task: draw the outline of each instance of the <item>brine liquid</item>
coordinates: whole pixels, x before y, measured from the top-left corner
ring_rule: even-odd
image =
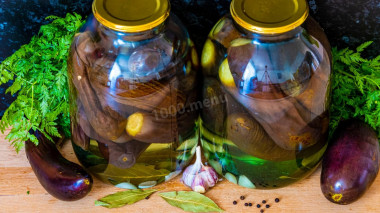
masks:
[[[323,154],[327,147],[327,143],[321,147],[310,150],[310,155],[299,158],[295,157],[292,160],[280,161],[272,161],[259,158],[246,153],[230,142],[225,143],[224,140],[208,131],[205,135],[201,136],[201,142],[204,154],[207,160],[217,171],[220,174],[233,183],[249,188],[268,189],[282,187],[286,186],[304,178],[311,174],[315,170],[322,158]],[[205,133],[207,130],[203,125],[201,132]],[[253,184],[247,183],[246,178]],[[294,151],[295,156],[296,156],[296,151]]]
[[[122,183],[130,183],[139,188],[150,187],[173,178],[180,174],[183,169],[191,160],[195,153],[195,149],[198,142],[198,131],[194,131],[191,136],[182,142],[180,146],[173,143],[171,144],[150,144],[148,148],[141,154],[134,165],[127,169],[123,169],[111,164],[107,158],[107,148],[104,144],[100,144],[95,140],[91,140],[87,151],[73,143],[75,153],[80,161],[91,173],[104,182],[116,185]]]

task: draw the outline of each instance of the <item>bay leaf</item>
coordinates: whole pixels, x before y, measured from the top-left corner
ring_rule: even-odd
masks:
[[[212,200],[205,196],[199,193],[191,191],[177,191],[179,192],[173,191],[175,192],[168,192],[160,193],[159,195],[167,202],[171,205],[180,208],[185,211],[192,212],[222,212],[225,210],[223,210],[216,205]]]
[[[133,190],[123,191],[108,195],[96,201],[95,200],[95,205],[98,206],[102,206],[108,208],[116,208],[132,204],[144,199],[149,196],[157,190],[153,189],[146,190],[137,189]]]
[[[201,137],[201,142],[202,148],[210,152],[215,153],[219,152],[220,153],[224,153],[225,151],[222,145],[216,144],[212,144],[212,142],[207,142],[207,140],[202,138]]]
[[[173,143],[153,143],[143,152],[146,153],[156,152],[159,153],[163,151],[163,150],[167,150],[169,151],[171,150],[173,145],[171,144]]]
[[[180,146],[175,150],[177,151],[184,151],[191,150],[192,148],[197,146],[198,142],[198,137],[194,137],[192,138],[185,140],[187,141],[182,142]]]
[[[211,142],[215,144],[218,144],[222,146],[225,144],[231,146],[236,146],[233,142],[229,140],[214,134],[210,132],[205,128],[201,126],[200,127],[200,131],[201,137],[206,139]]]
[[[113,164],[109,164],[106,169],[102,175],[103,176],[109,179],[111,179],[120,182],[130,182],[135,185],[145,181],[151,181],[153,180],[158,181],[163,178],[169,174],[170,174],[170,171],[165,169],[156,169],[155,166],[151,165],[147,165],[140,163],[136,163],[133,167],[126,169],[122,169],[112,165]]]

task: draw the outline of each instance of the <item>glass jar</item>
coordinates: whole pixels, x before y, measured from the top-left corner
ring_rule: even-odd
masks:
[[[75,37],[71,47],[71,51],[68,63],[68,71],[70,91],[72,140],[75,153],[82,164],[97,177],[103,181],[115,184],[127,182],[141,188],[149,187],[170,179],[179,174],[192,158],[198,141],[198,132],[196,124],[198,111],[190,108],[190,104],[197,100],[196,84],[198,60],[196,51],[183,24],[171,13],[169,0],[95,0],[93,4],[93,14]]]
[[[202,95],[204,106],[201,113],[201,143],[208,162],[230,181],[249,188],[269,189],[286,186],[310,174],[318,165],[327,146],[329,118],[331,60],[330,46],[326,37],[319,25],[312,19],[308,17],[308,6],[305,0],[283,0],[279,1],[257,0],[233,0],[231,4],[231,13],[220,20],[211,31],[204,47],[201,60],[204,80]]]

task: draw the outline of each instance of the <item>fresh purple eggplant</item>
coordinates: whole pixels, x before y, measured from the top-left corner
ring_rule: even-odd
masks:
[[[37,146],[30,141],[27,141],[25,145],[26,155],[32,168],[40,183],[44,187],[47,192],[58,199],[66,201],[72,201],[81,199],[89,193],[92,187],[93,180],[91,176],[79,165],[69,161],[62,156],[56,147],[56,145],[48,140],[42,133],[37,131],[33,134],[37,137],[39,143]]]
[[[349,204],[359,199],[373,183],[379,171],[379,143],[377,135],[371,127],[359,120],[348,120],[341,123],[334,134],[331,142],[322,162],[321,189],[325,197],[330,201],[337,204]]]

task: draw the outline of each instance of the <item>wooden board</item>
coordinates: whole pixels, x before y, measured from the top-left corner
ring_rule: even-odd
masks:
[[[93,189],[88,196],[81,200],[73,202],[66,202],[58,200],[48,194],[39,183],[30,167],[23,150],[18,155],[4,138],[6,136],[0,134],[0,212],[86,212],[142,212],[146,213],[151,212],[157,213],[178,212],[184,212],[171,206],[164,201],[156,194],[152,195],[150,199],[141,201],[132,205],[110,210],[102,207],[94,206],[94,201],[103,196],[122,190],[111,185],[105,184],[97,180],[94,181]],[[219,183],[205,194],[227,212],[235,213],[244,212],[260,212],[256,205],[264,199],[272,206],[264,212],[301,212],[314,212],[318,213],[323,212],[332,212],[336,213],[341,212],[380,212],[380,178],[377,178],[374,184],[364,196],[358,202],[345,206],[335,205],[326,200],[322,194],[319,186],[320,168],[313,175],[291,186],[284,188],[272,190],[260,190],[248,189],[232,184],[225,180]],[[177,178],[169,182],[154,187],[163,191],[190,190],[179,182],[179,176]],[[77,162],[70,143],[66,143],[63,148],[62,151],[67,158]],[[245,207],[244,202],[252,202],[254,207]],[[239,197],[243,194],[247,199],[240,202]],[[273,199],[277,197],[281,199],[280,203],[275,203]],[[235,200],[239,200],[237,205],[231,204]],[[26,193],[30,190],[30,194]]]

